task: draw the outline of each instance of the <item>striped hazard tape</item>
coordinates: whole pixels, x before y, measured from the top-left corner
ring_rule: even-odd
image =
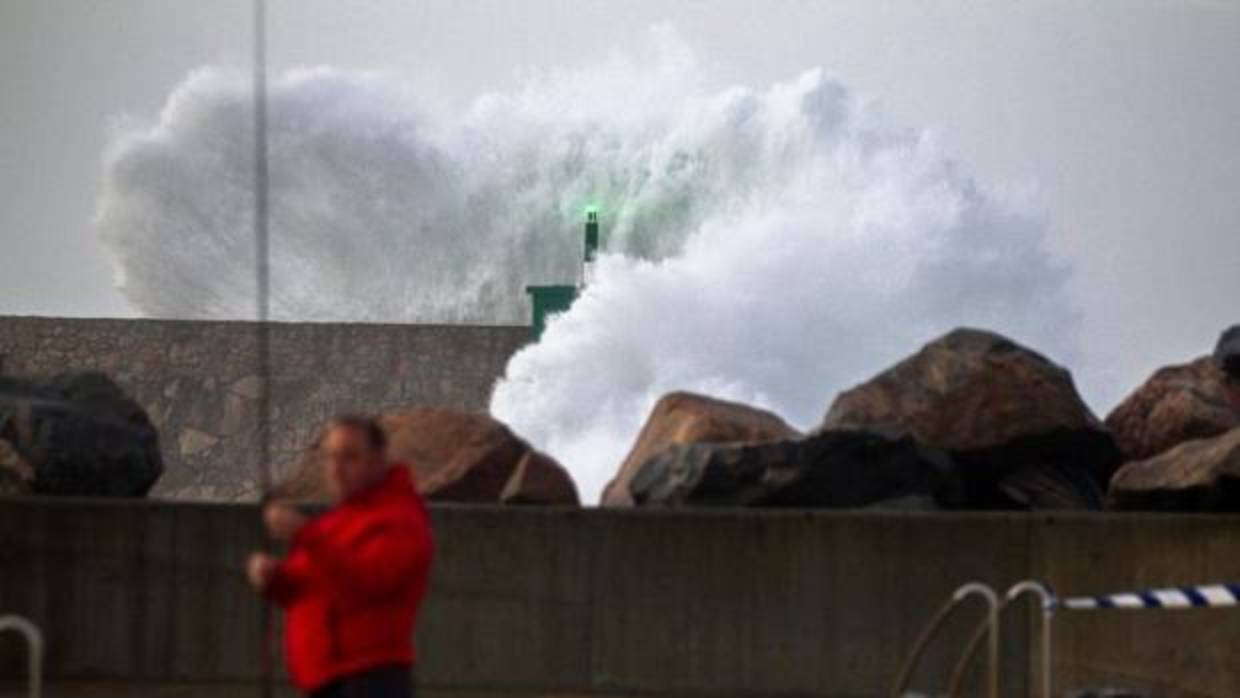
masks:
[[[1240,605],[1240,584],[1212,584],[1147,590],[1095,596],[1086,596],[1061,599],[1057,605],[1064,610],[1137,609],[1181,609],[1215,607],[1232,607]]]

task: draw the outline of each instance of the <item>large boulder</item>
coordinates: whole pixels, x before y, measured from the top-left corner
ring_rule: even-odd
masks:
[[[738,403],[686,392],[673,392],[662,397],[656,404],[613,480],[604,489],[601,500],[604,506],[632,506],[634,502],[630,489],[632,479],[647,460],[661,451],[675,445],[699,443],[751,443],[793,438],[799,433],[773,412]]]
[[[1189,363],[1161,368],[1116,407],[1108,416],[1106,421],[1126,459],[1130,461],[1147,459],[1186,441],[1216,436],[1240,425],[1240,379],[1230,377],[1213,357],[1202,357]]]
[[[1108,496],[1108,506],[1115,509],[1142,510],[1232,512],[1240,511],[1240,426],[1211,438],[1187,441],[1148,459],[1125,464],[1114,476]]]
[[[876,506],[933,508],[956,506],[960,495],[954,464],[944,453],[919,445],[909,436],[891,436],[865,431],[834,430],[805,437],[761,443],[693,443],[667,447],[645,462],[629,485],[637,505],[658,507],[714,506],[849,508]]]
[[[433,501],[559,505],[576,505],[579,501],[575,485],[565,469],[548,456],[536,451],[501,422],[485,414],[430,408],[415,408],[381,416],[380,421],[388,437],[390,459],[410,466],[422,495]],[[294,468],[290,477],[275,488],[275,496],[298,499],[321,500],[328,496],[322,477],[322,454],[313,447]]]
[[[1240,380],[1240,323],[1229,328],[1222,333],[1216,346],[1213,357],[1217,365],[1229,375],[1233,380]]]
[[[55,495],[143,497],[164,471],[157,431],[144,410],[103,373],[67,373],[44,381],[26,381],[0,376],[0,492]]]
[[[909,434],[919,442],[946,451],[960,466],[966,508],[1100,508],[1103,488],[1121,459],[1109,433],[1080,397],[1069,372],[1035,352],[997,334],[975,329],[957,329],[923,347],[920,351],[864,383],[837,396],[822,424],[824,430],[853,429],[883,430]]]

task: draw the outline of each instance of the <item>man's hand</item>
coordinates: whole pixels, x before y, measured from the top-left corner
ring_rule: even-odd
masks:
[[[269,534],[273,539],[287,542],[292,540],[306,523],[307,518],[291,506],[277,502],[273,502],[267,505],[264,510],[264,521]]]
[[[278,559],[265,553],[255,552],[249,556],[246,566],[246,577],[252,587],[259,593],[265,592],[275,574],[277,568],[280,563]]]

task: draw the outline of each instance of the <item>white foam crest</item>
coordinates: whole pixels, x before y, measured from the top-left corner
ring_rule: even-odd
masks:
[[[526,323],[525,284],[573,281],[580,270],[581,214],[588,204],[600,207],[606,248],[595,281],[569,312],[554,319],[542,341],[515,356],[491,400],[494,413],[571,468],[588,499],[593,499],[619,463],[655,399],[672,389],[694,390],[772,408],[803,428],[817,422],[833,395],[956,324],[995,328],[1064,360],[1071,355],[1076,318],[1064,296],[1065,269],[1042,250],[1042,218],[980,187],[922,134],[887,129],[848,91],[817,68],[778,84],[710,89],[707,72],[672,31],[661,27],[636,54],[616,53],[595,67],[531,74],[521,90],[480,96],[461,113],[434,112],[419,105],[416,89],[390,75],[319,68],[273,76],[270,97],[273,316],[279,319],[417,322]],[[243,76],[205,68],[178,85],[156,122],[121,134],[109,150],[98,210],[99,233],[114,252],[121,287],[138,310],[161,317],[240,318],[252,316],[251,97]]]

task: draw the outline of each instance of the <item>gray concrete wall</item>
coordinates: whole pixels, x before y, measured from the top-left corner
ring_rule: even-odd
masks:
[[[1062,592],[1076,594],[1240,578],[1240,519],[1201,516],[804,513],[800,512],[647,512],[439,507],[434,514],[440,549],[429,602],[420,623],[421,682],[430,696],[877,696],[884,691],[920,627],[956,585],[975,578],[1003,586],[1027,577],[1046,578]],[[258,676],[260,605],[244,590],[238,563],[257,542],[256,512],[243,505],[8,500],[0,503],[0,610],[29,614],[45,627],[50,641],[49,671],[60,680],[236,685]],[[1156,696],[1240,696],[1240,611],[1110,612],[1059,616],[1058,689],[1104,684],[1147,688]],[[1025,649],[1030,626],[1022,609],[1008,623],[1007,695],[1026,695],[1032,686]],[[917,685],[941,687],[947,665],[979,610],[973,607],[948,628],[944,644],[931,653]],[[14,676],[20,663],[15,641],[1,639],[0,675]]]
[[[150,320],[71,319],[0,317],[0,370],[11,375],[38,377],[69,370],[100,369],[115,378],[148,412],[159,429],[166,470],[151,496],[176,499],[231,500],[252,497],[257,489],[256,331],[253,323]],[[496,327],[282,323],[271,325],[273,432],[276,470],[282,470],[297,458],[323,420],[338,412],[356,410],[371,412],[404,406],[433,405],[466,410],[486,410],[492,386],[512,354],[531,338],[527,327]]]

